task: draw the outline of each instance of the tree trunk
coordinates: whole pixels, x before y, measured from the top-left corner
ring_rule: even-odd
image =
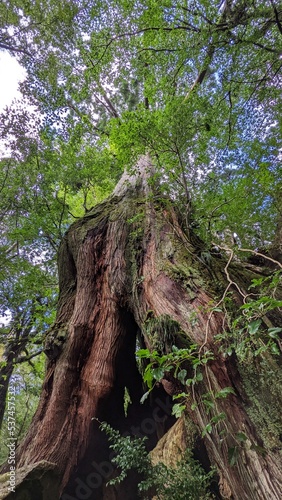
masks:
[[[62,499],[137,498],[136,477],[132,476],[122,491],[110,494],[102,483],[111,473],[108,445],[95,419],[104,420],[123,432],[150,437],[147,447],[151,450],[175,421],[170,415],[171,396],[179,391],[179,383],[171,376],[165,377],[144,404],[140,405],[140,398],[145,391],[135,358],[136,343],[142,347],[155,348],[156,336],[148,332],[148,320],[162,318],[163,322],[174,320],[180,326],[171,339],[164,338],[164,332],[158,331],[157,345],[174,344],[179,347],[198,344],[202,352],[213,350],[214,358],[205,365],[202,378],[187,395],[187,418],[192,419],[200,435],[212,418],[223,412],[227,416],[202,438],[203,462],[207,459],[217,467],[222,498],[247,499],[281,499],[281,459],[277,434],[279,409],[278,367],[275,361],[263,359],[251,366],[238,364],[234,356],[224,358],[213,338],[225,329],[225,314],[219,311],[211,312],[217,297],[221,297],[228,286],[236,309],[242,302],[238,288],[246,293],[251,280],[261,276],[257,267],[242,265],[239,261],[231,262],[226,273],[226,256],[210,256],[208,263],[203,257],[203,245],[195,235],[184,232],[179,215],[169,201],[148,190],[146,169],[151,165],[147,156],[139,161],[137,172],[120,183],[112,196],[72,225],[63,239],[59,254],[60,293],[56,323],[46,339],[46,350],[49,360],[39,406],[29,431],[18,452],[18,467],[44,460],[57,464],[61,478]],[[214,393],[231,386],[235,392],[224,399],[218,398],[208,414],[203,401],[203,394]],[[125,416],[124,393],[126,387],[132,401]],[[266,360],[275,380],[267,381]],[[236,460],[230,460],[230,450],[236,454]],[[194,410],[190,409],[193,401],[198,403]]]

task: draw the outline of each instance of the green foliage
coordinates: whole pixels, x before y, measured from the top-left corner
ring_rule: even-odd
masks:
[[[15,430],[15,436],[17,445],[26,433],[37,406],[40,394],[45,366],[45,355],[41,353],[41,355],[33,359],[28,363],[19,364],[15,369],[11,380],[10,381],[10,387],[15,390],[15,406],[12,413],[12,417],[15,418],[16,425]],[[8,447],[10,434],[9,435],[8,423],[9,409],[6,407],[2,426],[0,432],[1,449],[0,454],[0,463],[3,463],[6,459],[9,453]]]
[[[234,350],[241,362],[249,362],[251,358],[267,353],[275,355],[279,355],[281,351],[281,340],[280,340],[282,329],[280,326],[275,326],[279,313],[282,304],[282,300],[276,298],[281,288],[281,271],[277,271],[268,276],[253,280],[249,288],[252,292],[246,297],[246,301],[241,307],[231,325],[230,332],[224,332],[216,336],[216,340],[221,343],[220,348],[226,355],[231,355]]]
[[[165,500],[193,500],[197,499],[202,500],[213,497],[207,491],[214,473],[213,469],[207,474],[203,469],[198,462],[194,459],[190,450],[187,450],[184,457],[178,462],[174,468],[167,467],[164,463],[152,464],[150,457],[146,450],[145,443],[145,438],[132,438],[129,436],[124,437],[110,426],[106,423],[101,423],[101,429],[106,432],[111,444],[110,447],[115,453],[113,460],[119,471],[119,475],[115,478],[109,481],[109,484],[115,484],[120,482],[126,478],[130,470],[135,470],[140,473],[143,479],[139,482],[139,491],[143,498],[148,498],[146,493],[151,492],[158,498]]]
[[[193,386],[197,383],[203,381],[203,375],[200,369],[207,364],[210,360],[214,359],[212,351],[206,351],[200,354],[197,344],[192,344],[189,348],[183,349],[179,349],[173,345],[172,350],[169,354],[161,355],[155,350],[151,352],[147,349],[140,349],[136,354],[138,358],[151,360],[146,366],[143,376],[143,379],[149,389],[141,398],[141,402],[145,401],[156,382],[160,381],[166,376],[170,374],[184,386]],[[172,410],[172,414],[179,418],[186,408],[186,402],[187,396],[186,392],[181,392],[173,397],[174,400],[181,399],[181,401],[174,404]],[[182,365],[186,366],[183,369]]]
[[[33,104],[32,120],[27,119],[28,112],[21,108],[21,113],[9,110],[3,129],[9,143],[14,142],[13,151],[26,151],[27,135],[35,143],[42,132],[49,137],[48,154],[57,177],[65,179],[58,189],[64,193],[67,184],[67,204],[74,215],[80,215],[84,205],[88,208],[102,187],[102,197],[112,187],[119,172],[126,166],[133,165],[139,154],[150,151],[163,187],[176,199],[183,210],[187,210],[191,200],[200,235],[210,242],[214,233],[228,227],[239,235],[242,242],[256,246],[273,238],[281,190],[281,165],[279,151],[281,128],[281,97],[279,76],[281,47],[280,19],[275,17],[274,4],[265,5],[262,1],[218,5],[199,0],[188,6],[182,2],[176,5],[169,0],[162,4],[146,0],[142,2],[98,2],[94,5],[83,2],[44,0],[35,3],[18,0],[1,5],[0,46],[16,55],[27,71],[27,78],[21,87],[27,100]],[[74,209],[71,205],[70,182],[75,186],[82,184]],[[36,109],[42,117],[36,120]],[[27,133],[33,124],[32,135]]]
[[[143,375],[143,379],[149,389],[141,398],[142,403],[145,401],[157,382],[159,382],[164,378],[172,376],[176,383],[179,381],[182,385],[184,390],[173,396],[173,400],[178,402],[174,403],[172,410],[172,414],[178,419],[187,408],[187,404],[190,403],[192,411],[196,409],[198,405],[202,405],[205,409],[207,415],[212,414],[208,423],[202,431],[202,436],[210,434],[215,426],[226,418],[225,412],[218,412],[217,405],[217,400],[226,398],[231,394],[235,394],[233,387],[225,387],[216,392],[210,392],[202,394],[199,401],[193,400],[195,384],[200,383],[203,379],[203,369],[209,361],[214,359],[214,354],[208,350],[200,352],[198,344],[192,344],[189,348],[183,349],[179,349],[173,345],[170,353],[161,355],[155,350],[141,349],[136,352],[137,358],[141,359],[150,360],[146,366]],[[189,395],[186,391],[188,387],[190,388]]]
[[[136,353],[138,358],[151,360],[146,367],[143,378],[151,391],[153,387],[154,381],[159,381],[163,378],[165,374],[172,373],[174,377],[178,379],[183,385],[193,385],[198,381],[202,380],[202,375],[199,371],[200,367],[206,364],[209,360],[213,359],[213,355],[211,351],[206,351],[200,356],[198,346],[195,344],[191,344],[189,348],[183,349],[179,349],[173,345],[172,350],[169,354],[161,355],[155,350],[151,352],[147,349],[141,349]],[[188,378],[188,371],[180,366],[185,363],[188,364],[190,369],[192,367],[193,378]]]

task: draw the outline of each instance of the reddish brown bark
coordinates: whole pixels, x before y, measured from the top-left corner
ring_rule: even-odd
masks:
[[[60,295],[57,319],[51,335],[60,337],[62,331],[67,331],[66,339],[61,349],[53,350],[54,338],[48,344],[49,361],[39,407],[27,436],[19,449],[19,466],[43,460],[57,464],[62,477],[61,490],[71,496],[62,498],[77,498],[74,493],[79,481],[90,477],[94,461],[99,464],[108,459],[109,454],[106,443],[94,418],[107,421],[117,427],[130,432],[148,417],[155,418],[155,399],[142,406],[139,402],[143,389],[135,359],[136,339],[142,331],[141,342],[151,348],[151,343],[144,326],[149,313],[155,317],[166,315],[177,321],[189,340],[215,352],[215,359],[206,366],[203,381],[196,386],[193,398],[199,405],[193,412],[187,404],[187,411],[201,433],[213,415],[224,412],[227,418],[203,439],[211,462],[219,471],[222,496],[238,499],[280,499],[281,460],[275,447],[266,450],[256,427],[247,413],[248,400],[234,359],[224,359],[214,342],[214,336],[222,331],[224,320],[222,312],[210,314],[214,294],[222,293],[226,279],[221,260],[215,258],[208,267],[201,259],[199,247],[201,243],[183,232],[174,209],[170,205],[164,206],[162,201],[153,205],[149,198],[144,197],[144,178],[140,175],[137,184],[119,186],[114,196],[96,208],[71,227],[63,240],[59,256]],[[233,387],[236,394],[217,401],[215,409],[208,415],[200,396],[210,391],[216,392],[225,387]],[[256,275],[236,262],[234,276],[241,287],[246,289],[250,279]],[[92,480],[88,499],[108,498],[101,485],[96,488]],[[124,390],[127,386],[132,400],[127,419],[124,414]],[[150,447],[154,445],[165,429],[157,421],[156,432],[151,433]],[[237,446],[237,463],[232,468],[228,460],[228,449]],[[162,385],[170,395],[178,385],[174,380],[163,380]],[[132,499],[136,493],[136,485],[115,497]],[[240,432],[244,433],[246,440],[242,445],[235,436]],[[164,390],[160,388],[157,396],[160,402],[164,400]],[[240,302],[234,288],[234,300]],[[196,315],[197,322],[190,320]],[[137,223],[136,214],[141,214]]]

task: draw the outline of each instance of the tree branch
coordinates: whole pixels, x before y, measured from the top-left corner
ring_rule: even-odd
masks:
[[[210,64],[212,61],[215,50],[215,46],[213,42],[209,45],[208,50],[202,68],[202,69],[198,75],[192,86],[189,91],[186,95],[184,100],[187,100],[196,87],[201,84],[204,80],[208,71]]]
[[[6,43],[0,42],[0,49],[9,50],[7,51],[22,53],[26,55],[31,56],[31,54],[27,51],[24,49],[19,48],[8,45]]]
[[[42,348],[40,349],[34,353],[29,355],[30,356],[23,356],[19,357],[16,361],[16,364],[25,362],[29,361],[33,358],[37,356],[43,352],[45,350]]]
[[[279,18],[279,14],[277,9],[275,5],[273,0],[270,0],[271,4],[272,5],[275,16],[275,20],[278,27],[278,29],[281,35],[282,35],[282,26]]]
[[[282,269],[282,264],[278,261],[266,255],[251,249],[238,248],[239,251],[245,252],[249,252],[255,255],[262,257],[267,260],[268,260],[273,263],[277,265]]]
[[[202,83],[207,75],[208,70],[214,56],[216,45],[215,35],[221,31],[228,32],[230,36],[234,41],[236,43],[251,43],[272,53],[281,53],[276,50],[263,45],[258,42],[254,42],[250,40],[242,40],[236,39],[236,36],[230,30],[243,23],[242,22],[242,14],[243,16],[242,6],[238,5],[237,10],[235,8],[231,13],[229,4],[226,0],[219,22],[214,25],[214,31],[210,42],[207,48],[207,54],[203,63],[202,68],[184,100],[187,100],[196,87]],[[274,21],[268,18],[263,27],[254,33],[255,37],[264,36],[273,22]],[[273,4],[273,0],[270,0],[274,10],[279,30],[282,35],[282,27],[279,18],[277,9]],[[246,15],[244,18],[244,24],[249,20],[250,16]]]
[[[66,102],[67,106],[75,112],[80,119],[84,119],[86,118],[88,123],[90,124],[88,125],[98,133],[101,134],[109,135],[108,133],[101,129],[100,129],[94,125],[93,124],[89,118],[89,117],[79,110],[79,109],[71,100],[67,100]]]

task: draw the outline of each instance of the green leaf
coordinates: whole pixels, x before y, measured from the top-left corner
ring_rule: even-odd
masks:
[[[202,432],[202,437],[203,437],[208,433],[209,435],[212,431],[212,424],[210,423],[208,423],[205,427],[203,431]]]
[[[140,358],[150,358],[151,354],[149,350],[147,349],[141,349],[136,352],[136,356]]]
[[[177,375],[178,381],[179,379],[182,384],[185,384],[186,380],[187,372],[187,370],[183,369],[179,371]]]
[[[258,348],[260,349],[255,350],[254,354],[255,356],[259,356],[262,353],[267,351],[269,347],[268,345],[264,345],[260,347]]]
[[[203,397],[203,401],[202,399],[204,405],[205,405],[208,410],[214,409],[215,408],[215,404],[214,401],[213,401],[210,399],[204,399]]]
[[[174,404],[172,408],[172,415],[173,415],[177,418],[181,417],[186,407],[184,404],[183,404],[177,403],[179,404]]]
[[[164,376],[165,370],[161,367],[151,368],[151,374],[152,376],[155,380],[160,381]]]
[[[190,379],[186,379],[186,385],[188,386],[196,384],[195,383],[195,379],[193,378],[194,379],[188,378]]]
[[[226,419],[226,414],[223,412],[220,413],[211,418],[211,422],[212,424],[216,424],[221,421]]]
[[[144,382],[146,382],[150,390],[152,388],[153,380],[153,376],[152,371],[151,364],[146,367],[143,377]]]
[[[268,334],[271,338],[275,339],[279,339],[279,335],[278,334],[282,332],[282,328],[280,327],[273,327],[268,329]]]
[[[170,365],[166,365],[164,368],[166,372],[167,372],[171,371],[174,367],[175,366],[168,364]]]
[[[257,279],[254,279],[253,278],[252,283],[249,287],[249,289],[260,286],[263,283],[264,279],[265,278],[261,278]]]
[[[230,394],[236,394],[234,389],[231,387],[225,387],[216,393],[215,396],[217,398],[225,398]]]
[[[144,402],[148,397],[150,393],[150,391],[146,391],[148,392],[144,393],[140,400],[140,403],[143,404]]]
[[[250,323],[249,323],[247,327],[250,334],[251,335],[252,335],[256,334],[259,329],[260,325],[261,327],[262,320],[260,319],[256,319],[258,320],[255,320]]]
[[[187,397],[187,394],[184,392],[174,395],[173,396],[173,400],[174,400]]]
[[[247,440],[247,436],[242,432],[238,432],[236,435],[236,438],[241,442],[245,442]]]
[[[271,352],[276,355],[280,355],[280,351],[278,347],[275,343],[272,343],[271,346]]]

